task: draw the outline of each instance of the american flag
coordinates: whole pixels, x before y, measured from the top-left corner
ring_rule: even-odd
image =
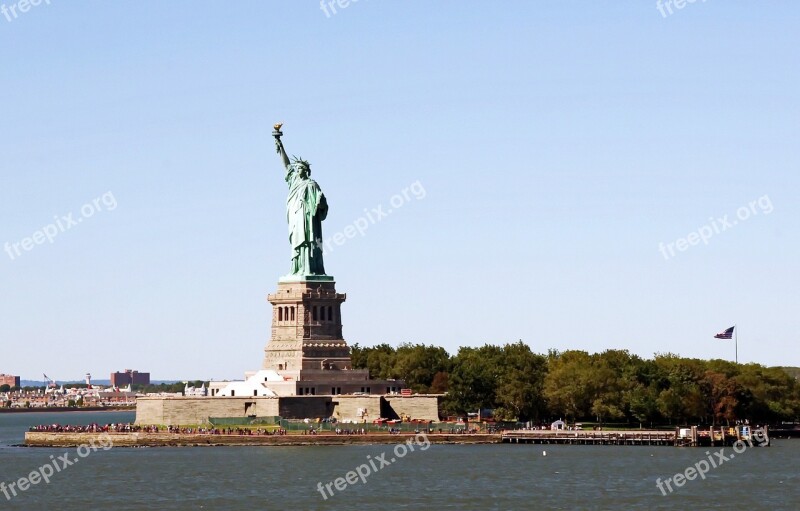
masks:
[[[721,339],[732,339],[735,326],[727,329],[715,335],[714,338]]]

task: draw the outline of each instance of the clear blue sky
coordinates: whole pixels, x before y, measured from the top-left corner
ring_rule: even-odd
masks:
[[[284,206],[286,187],[270,133],[274,122],[283,121],[287,151],[308,159],[331,207],[324,235],[341,232],[372,208],[391,209],[391,197],[417,182],[425,189],[365,232],[328,252],[326,266],[348,298],[343,310],[345,339],[362,344],[413,342],[441,345],[453,353],[458,346],[525,341],[535,350],[622,348],[644,356],[663,351],[704,358],[733,358],[733,342],[713,340],[713,333],[740,324],[739,359],[773,365],[799,365],[800,125],[800,3],[719,0],[696,2],[663,17],[653,1],[519,1],[499,2],[361,0],[327,17],[317,1],[50,1],[8,20],[0,14],[0,241],[12,250],[0,252],[0,372],[67,379],[131,368],[151,372],[154,378],[232,378],[259,367],[271,327],[267,296],[290,265]],[[728,215],[763,197],[744,220],[681,252],[676,242]],[[80,217],[86,203],[91,217],[16,256],[13,247],[62,216]]]

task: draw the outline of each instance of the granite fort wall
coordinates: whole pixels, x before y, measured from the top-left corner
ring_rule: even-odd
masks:
[[[171,397],[167,398],[137,398],[136,423],[148,425],[194,425],[207,423],[209,417],[243,417],[247,416],[268,417],[279,415],[279,398],[253,397],[233,397],[219,398],[197,397]]]
[[[136,423],[144,425],[193,425],[206,424],[209,417],[243,417],[247,416],[266,417],[280,416],[287,419],[312,419],[334,417],[341,421],[370,422],[381,417],[393,419],[406,415],[415,419],[438,420],[438,396],[339,396],[300,396],[271,398],[265,397],[168,397],[164,398],[146,397],[137,399]]]
[[[354,422],[361,423],[366,420],[369,423],[378,418],[384,417],[381,413],[381,396],[352,396],[340,395],[333,398],[336,404],[333,415],[337,420],[345,422]]]
[[[296,397],[284,397],[278,398],[279,402],[279,413],[277,414],[286,419],[303,419],[307,418],[312,419],[321,419],[331,417],[334,413],[334,404],[330,396],[298,396]]]
[[[439,397],[434,395],[429,396],[385,396],[384,398],[387,404],[394,412],[397,416],[401,417],[405,415],[414,419],[420,419],[438,421],[439,419],[438,407]]]

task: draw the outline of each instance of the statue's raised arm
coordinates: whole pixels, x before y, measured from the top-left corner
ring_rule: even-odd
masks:
[[[274,124],[274,128],[273,135],[276,140],[276,150],[281,157],[285,168],[288,170],[290,165],[290,161],[288,156],[282,143],[281,138],[283,134],[280,130],[282,123]]]

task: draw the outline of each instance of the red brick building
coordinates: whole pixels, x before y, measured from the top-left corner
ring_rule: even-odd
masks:
[[[0,386],[4,385],[8,385],[13,388],[14,387],[20,387],[20,377],[11,375],[4,374],[0,374]]]
[[[130,384],[139,385],[137,384],[146,385],[150,385],[150,373],[141,373],[135,370],[127,369],[123,372],[116,372],[110,374],[111,385],[115,387],[122,387]]]

